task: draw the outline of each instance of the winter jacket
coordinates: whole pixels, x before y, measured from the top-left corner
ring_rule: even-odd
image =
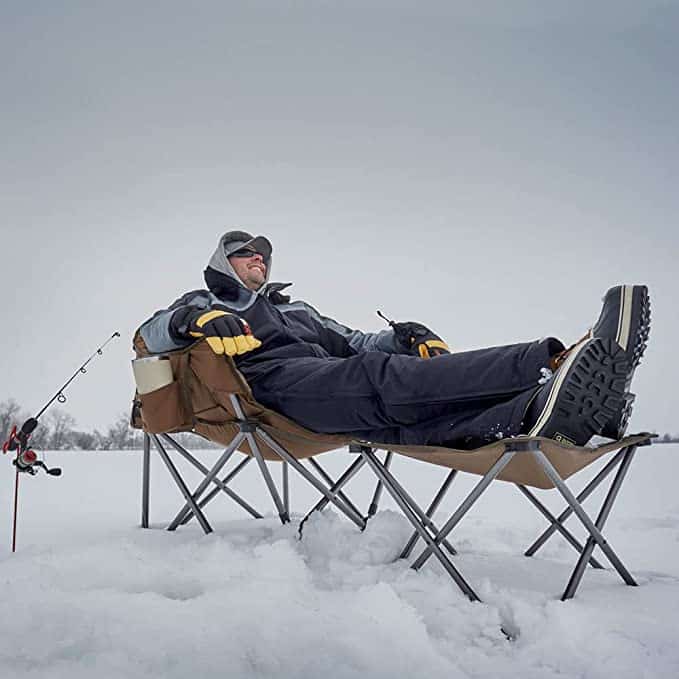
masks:
[[[281,292],[291,284],[266,283],[257,291],[252,291],[243,285],[225,256],[221,242],[204,273],[207,289],[194,290],[183,295],[166,309],[157,312],[139,328],[139,333],[150,353],[161,353],[188,346],[194,341],[181,336],[184,330],[180,327],[180,334],[174,334],[169,324],[173,313],[186,306],[208,309],[215,305],[222,305],[248,322],[255,337],[262,342],[262,347],[234,359],[249,380],[268,370],[266,364],[274,359],[305,357],[348,357],[368,351],[380,351],[390,353],[404,353],[404,349],[397,341],[391,328],[377,333],[367,333],[347,327],[328,317],[322,315],[310,305],[302,301],[291,301],[289,297]]]

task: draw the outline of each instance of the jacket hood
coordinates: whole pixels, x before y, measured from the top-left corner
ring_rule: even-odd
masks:
[[[242,231],[229,231],[222,235],[219,240],[218,245],[209,261],[207,271],[211,269],[233,279],[235,283],[239,285],[252,294],[262,294],[266,289],[270,275],[272,260],[271,253],[272,249],[271,244],[264,236],[253,237],[250,233]],[[268,256],[266,260],[266,271],[264,283],[255,291],[250,290],[240,279],[228,259],[227,253],[239,249],[248,244],[259,246],[266,252],[268,248]]]

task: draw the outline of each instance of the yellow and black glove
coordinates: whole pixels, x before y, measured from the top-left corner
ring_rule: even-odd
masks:
[[[187,307],[176,311],[170,322],[171,331],[178,337],[205,338],[211,349],[217,354],[225,354],[229,356],[241,355],[260,347],[262,343],[253,334],[247,321],[231,313],[224,308],[214,307],[207,309],[201,309],[193,307]]]
[[[451,353],[447,344],[438,336],[422,324],[414,322],[395,322],[391,324],[397,340],[406,351],[406,352],[426,359],[445,354]]]

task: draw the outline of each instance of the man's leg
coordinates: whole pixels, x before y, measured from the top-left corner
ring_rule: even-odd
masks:
[[[355,434],[401,428],[420,430],[419,426],[438,418],[451,417],[451,423],[460,425],[522,395],[528,401],[552,355],[564,348],[557,340],[549,339],[538,342],[490,348],[441,356],[427,360],[409,356],[370,352],[347,358],[302,358],[276,361],[269,372],[251,383],[256,399],[314,431],[332,433],[346,432]],[[497,420],[495,432],[507,430],[512,425],[516,431],[518,413],[525,404],[521,401],[493,413]]]
[[[585,338],[572,349],[550,381],[504,402],[493,404],[476,413],[462,413],[462,419],[455,418],[454,413],[436,423],[425,423],[401,433],[404,442],[418,443],[418,435],[422,430],[426,435],[426,443],[466,448],[479,446],[498,438],[520,434],[549,437],[573,445],[584,445],[596,434],[600,434],[622,404],[626,378],[630,365],[623,351],[609,340]]]
[[[374,442],[405,445],[422,445],[441,446],[462,449],[470,449],[479,447],[500,439],[515,436],[525,432],[524,422],[528,408],[536,392],[536,387],[520,393],[512,398],[492,404],[474,406],[469,404],[462,408],[451,408],[449,412],[435,418],[424,420],[412,426],[398,426],[377,430],[361,432],[360,438]]]

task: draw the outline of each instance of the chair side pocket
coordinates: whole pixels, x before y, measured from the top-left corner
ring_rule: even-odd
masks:
[[[192,426],[192,419],[189,411],[184,402],[183,394],[178,381],[175,381],[158,389],[139,396],[141,403],[141,415],[145,430],[150,433],[162,433],[183,430],[190,430]]]

